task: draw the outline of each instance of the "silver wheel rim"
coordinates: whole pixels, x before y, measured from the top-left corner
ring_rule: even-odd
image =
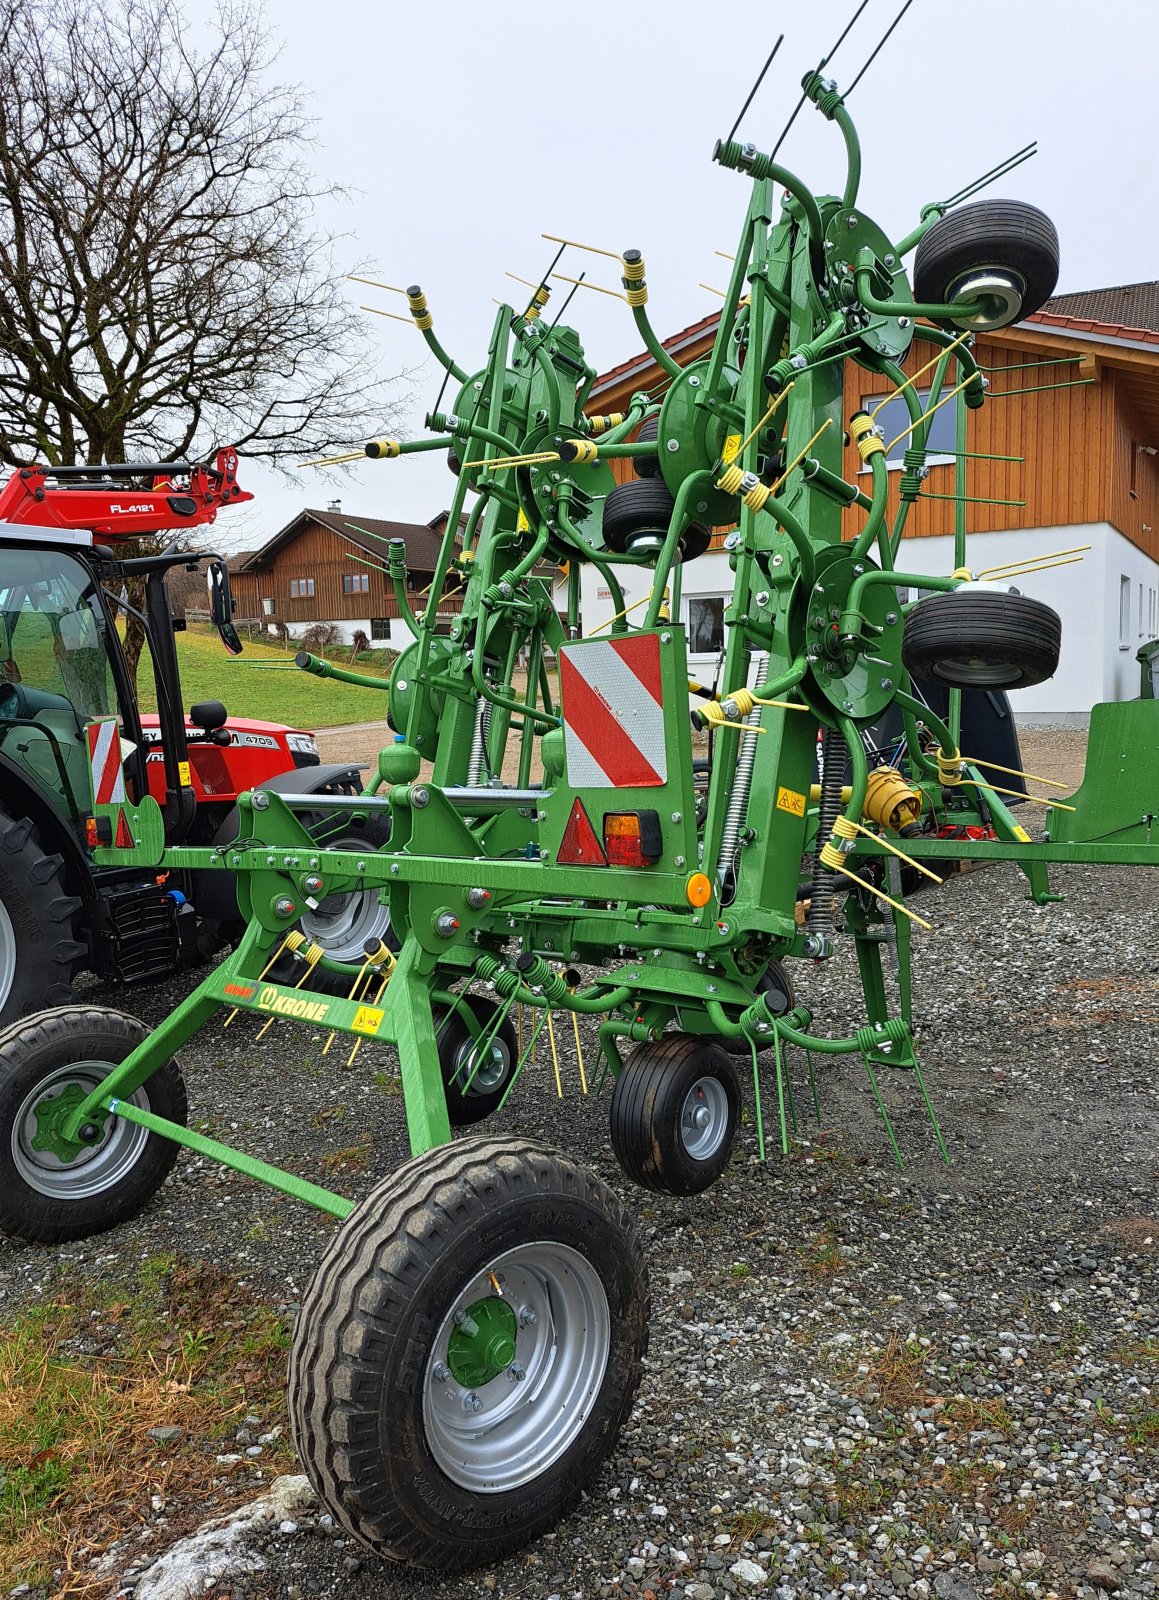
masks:
[[[71,1085],[79,1085],[86,1095],[114,1070],[112,1063],[82,1061],[57,1069],[34,1087],[22,1102],[12,1126],[11,1145],[14,1164],[21,1179],[36,1192],[49,1199],[73,1202],[92,1198],[118,1185],[131,1171],[140,1158],[150,1131],[134,1123],[114,1117],[105,1118],[101,1141],[83,1150],[72,1162],[63,1162],[50,1151],[35,1149],[32,1143],[38,1132],[36,1108]],[[144,1110],[151,1108],[143,1085],[128,1102]]]
[[[934,670],[937,676],[951,683],[961,683],[978,687],[1013,686],[1023,675],[1021,670],[1009,664],[992,663],[976,658],[945,658],[937,663]]]
[[[703,1162],[709,1160],[719,1151],[727,1136],[730,1118],[728,1097],[723,1083],[716,1077],[706,1076],[698,1079],[690,1088],[682,1104],[679,1123],[680,1138],[686,1152],[692,1159]]]
[[[429,1450],[440,1469],[457,1485],[474,1493],[503,1493],[533,1481],[564,1455],[585,1427],[602,1385],[610,1353],[611,1327],[607,1296],[595,1267],[573,1248],[549,1240],[523,1245],[495,1257],[463,1289],[437,1330],[423,1380],[423,1419]],[[472,1391],[464,1388],[448,1370],[447,1355],[457,1313],[494,1294],[493,1275],[518,1319],[513,1366]]]
[[[488,1049],[488,1058],[480,1064],[473,1078],[478,1040],[470,1038],[464,1040],[456,1054],[452,1082],[461,1094],[465,1086],[470,1081],[470,1087],[464,1091],[469,1095],[492,1093],[503,1083],[508,1074],[510,1066],[510,1055],[500,1033],[495,1036]],[[487,1030],[486,1025],[482,1030],[485,1037]]]
[[[307,910],[301,917],[300,926],[306,937],[320,946],[328,958],[349,964],[362,964],[367,941],[383,941],[390,929],[390,908],[382,901],[378,889],[328,895],[314,911]],[[326,848],[358,851],[364,848],[365,840],[351,837],[326,842]]]
[[[16,939],[12,923],[4,904],[0,900],[0,1010],[6,1004],[13,988],[16,974]]]

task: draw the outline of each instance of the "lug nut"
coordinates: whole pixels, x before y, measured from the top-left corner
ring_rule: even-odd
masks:
[[[518,1315],[521,1325],[525,1327],[530,1327],[535,1325],[538,1321],[537,1314],[534,1309],[528,1306],[520,1307]]]
[[[432,1369],[432,1376],[435,1381],[441,1383],[445,1383],[448,1379],[450,1375],[449,1370],[443,1362],[437,1362]]]
[[[318,874],[309,874],[303,880],[303,888],[309,893],[313,895],[321,893],[324,887],[324,881]]]
[[[477,1413],[482,1409],[483,1403],[475,1392],[469,1392],[464,1396],[463,1403],[464,1409],[471,1413]]]
[[[510,1381],[516,1383],[524,1381],[526,1375],[525,1369],[516,1363],[513,1363],[508,1370],[508,1376]]]

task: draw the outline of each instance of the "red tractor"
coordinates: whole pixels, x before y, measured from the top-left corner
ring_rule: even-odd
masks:
[[[313,733],[231,716],[218,700],[183,707],[173,617],[165,575],[171,568],[207,562],[210,611],[227,651],[239,653],[225,561],[214,552],[170,552],[142,557],[119,554],[130,539],[212,523],[220,509],[253,498],[236,484],[237,452],[223,449],[213,463],[22,467],[0,491],[0,1024],[72,998],[72,979],[83,970],[123,982],[155,980],[203,958],[230,939],[239,917],[232,874],[149,874],[93,866],[85,822],[94,752],[86,745],[85,726],[95,716],[117,715],[121,744],[114,767],[132,798],[150,792],[163,807],[169,841],[225,845],[235,836],[237,794],[260,787],[320,794],[358,790],[359,770],[351,765],[321,766]],[[387,928],[387,908],[357,896],[323,902],[309,912],[306,932],[342,960]],[[139,713],[114,617],[129,608],[126,584],[133,577],[144,579],[144,624],[160,710],[154,717]]]

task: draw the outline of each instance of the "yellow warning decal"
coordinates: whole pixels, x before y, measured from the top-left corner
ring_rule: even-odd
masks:
[[[789,789],[781,786],[777,791],[776,804],[777,808],[798,817],[804,817],[806,806],[806,798],[804,794]]]
[[[1013,832],[1015,838],[1021,842],[1031,842],[1029,834],[1019,825],[1015,825]]]
[[[351,1024],[352,1031],[369,1035],[376,1035],[385,1014],[382,1009],[360,1005]]]
[[[189,761],[179,761],[178,765],[179,785],[183,787],[191,787],[191,771]]]
[[[524,511],[520,509],[517,515],[517,532],[526,532],[530,531],[530,524]]]
[[[727,465],[733,462],[738,452],[743,436],[739,433],[733,433],[726,437],[721,454],[722,461]]]

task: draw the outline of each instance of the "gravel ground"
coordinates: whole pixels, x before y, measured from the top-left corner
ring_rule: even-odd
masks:
[[[341,1595],[347,1600],[642,1597],[712,1600],[731,1594],[943,1597],[1155,1594],[1159,1579],[1159,1093],[1153,1066],[1159,983],[1152,880],[1138,870],[1059,869],[1064,904],[1035,908],[1013,868],[996,868],[954,880],[922,900],[934,932],[915,935],[918,1046],[952,1159],[941,1163],[912,1078],[898,1073],[883,1085],[907,1165],[897,1171],[859,1063],[842,1058],[820,1070],[823,1125],[804,1124],[789,1153],[759,1165],[753,1125],[745,1123],[725,1178],[705,1195],[681,1202],[630,1190],[650,1263],[654,1315],[648,1369],[633,1416],[590,1496],[556,1532],[495,1569],[445,1580],[400,1572],[355,1549],[315,1510],[264,1538],[265,1571],[232,1584],[238,1597]],[[256,1022],[243,1017],[226,1033],[211,1026],[183,1054],[194,1121],[322,1182],[324,1155],[372,1138],[368,1168],[342,1174],[338,1186],[362,1194],[406,1154],[389,1050],[368,1045],[350,1070],[319,1054],[324,1036],[282,1021],[256,1046]],[[203,1160],[187,1156],[144,1215],[102,1239],[53,1251],[0,1243],[0,1312],[27,1301],[59,1269],[67,1281],[170,1250],[227,1264],[291,1313],[333,1224]],[[544,1054],[491,1127],[565,1144],[622,1192],[629,1191],[607,1148],[607,1099],[581,1098],[573,1065],[560,1105]],[[795,964],[799,996],[816,1010],[818,1032],[843,1033],[860,1022],[851,950],[822,970]],[[1073,734],[1025,740],[1026,763],[1074,762]],[[174,1000],[173,985],[133,992],[130,1009],[155,1021]],[[164,1523],[123,1559],[165,1548]],[[798,1108],[808,1100],[802,1061],[794,1061]]]

